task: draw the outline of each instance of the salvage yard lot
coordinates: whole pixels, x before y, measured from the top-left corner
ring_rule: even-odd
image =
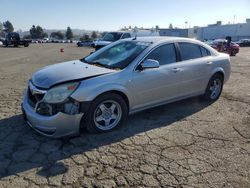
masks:
[[[40,186],[75,187],[170,187],[250,187],[250,48],[241,48],[239,54],[231,58],[232,72],[230,79],[224,88],[222,95],[218,101],[212,104],[200,102],[198,98],[193,98],[152,109],[130,116],[127,122],[119,129],[109,133],[96,135],[82,131],[81,136],[70,139],[50,139],[38,134],[26,125],[22,118],[20,107],[23,91],[33,72],[44,66],[68,60],[78,59],[90,53],[93,49],[84,47],[80,48],[73,44],[34,44],[27,48],[0,48],[0,187],[36,187]],[[64,47],[64,53],[59,52]]]

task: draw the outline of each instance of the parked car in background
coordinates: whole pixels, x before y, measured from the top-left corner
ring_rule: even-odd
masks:
[[[239,45],[234,42],[230,42],[229,46],[228,44],[228,41],[224,39],[218,39],[214,40],[211,44],[210,42],[210,46],[217,50],[219,52],[221,52],[229,54],[231,56],[235,56],[238,52],[239,54],[239,47],[240,49]]]
[[[31,42],[31,40],[25,39],[23,40],[21,39],[19,34],[15,32],[11,32],[11,33],[6,34],[5,39],[3,42],[3,44],[5,47],[12,46],[16,47],[21,46],[28,47]]]
[[[89,46],[93,46],[93,41],[89,40],[90,41],[78,41],[77,44],[78,47]]]
[[[137,31],[122,31],[112,32],[108,32],[104,35],[102,39],[95,41],[94,40],[93,46],[95,49],[96,50],[97,50],[111,43],[121,39],[129,38],[137,36],[138,37],[155,36],[159,36],[159,32],[158,31],[146,30],[141,30]]]
[[[250,39],[242,39],[236,42],[240,47],[250,47]]]
[[[42,41],[42,43],[48,43],[49,42],[49,38],[43,38]]]
[[[89,132],[106,132],[115,129],[125,121],[128,115],[140,111],[157,106],[191,97],[201,95],[203,99],[212,102],[218,99],[222,91],[224,83],[229,79],[230,73],[230,58],[227,54],[219,53],[209,46],[199,41],[185,38],[165,37],[136,37],[117,41],[97,51],[82,59],[51,65],[44,68],[33,74],[29,82],[23,98],[22,109],[25,119],[30,126],[38,132],[49,137],[55,137],[70,136],[79,134],[80,127],[86,127]]]

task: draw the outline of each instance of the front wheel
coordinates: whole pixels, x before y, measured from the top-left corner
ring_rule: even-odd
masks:
[[[86,115],[85,122],[84,122],[86,127],[88,131],[94,133],[103,132],[107,132],[112,130],[116,128],[123,123],[126,119],[128,115],[128,108],[126,103],[123,98],[119,95],[114,93],[107,93],[100,96],[95,99],[90,107],[90,108]]]
[[[210,79],[208,84],[204,95],[203,94],[203,99],[208,100],[206,101],[211,101],[211,102],[215,101],[220,97],[223,87],[223,76],[219,74],[215,74],[215,75],[210,78],[212,79]]]

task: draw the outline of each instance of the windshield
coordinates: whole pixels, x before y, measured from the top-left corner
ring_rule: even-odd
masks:
[[[103,48],[83,59],[83,61],[90,64],[94,64],[108,68],[115,69],[122,69],[129,65],[140,53],[150,45],[151,44],[147,42],[129,41],[122,41],[115,44],[107,46]]]
[[[106,33],[103,38],[103,41],[108,41],[113,42],[119,40],[121,37],[122,33],[112,32],[108,33]]]

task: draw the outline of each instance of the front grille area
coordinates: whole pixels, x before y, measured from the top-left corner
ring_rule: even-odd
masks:
[[[74,114],[79,113],[79,106],[80,106],[79,102],[76,101],[72,99],[67,99],[64,103],[52,104],[47,103],[43,101],[44,96],[47,91],[45,90],[41,90],[37,88],[30,82],[29,85],[27,93],[28,95],[28,102],[31,107],[34,108],[37,113],[41,115],[47,116],[51,116],[56,114],[59,112],[61,112],[69,114]]]
[[[36,104],[43,99],[43,98],[45,94],[32,94],[29,86],[28,91],[28,101],[30,105],[34,108],[35,108]]]

